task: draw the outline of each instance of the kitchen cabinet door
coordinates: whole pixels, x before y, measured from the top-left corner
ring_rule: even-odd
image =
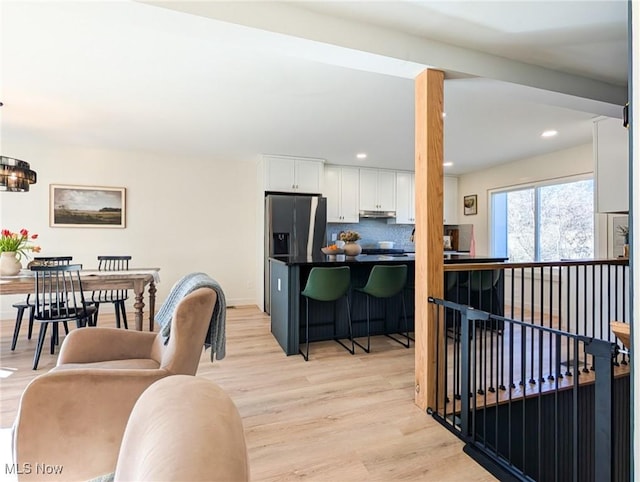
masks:
[[[360,169],[360,194],[359,198],[360,210],[383,211],[395,211],[396,175],[395,171],[391,171],[372,169]]]
[[[605,213],[615,213],[628,212],[629,208],[628,175],[629,177],[628,142],[628,131],[622,124],[621,119],[605,118],[594,122],[593,139],[595,178],[595,188],[596,212]]]
[[[342,222],[351,223],[359,223],[359,169],[355,168],[341,168],[341,210]]]
[[[410,172],[399,172],[396,173],[396,224],[415,224],[415,175]]]
[[[264,171],[265,179],[265,190],[269,191],[302,193],[317,194],[322,192],[323,180],[323,161],[319,160],[313,160],[299,159],[283,156],[264,156],[265,167]]]
[[[360,169],[359,174],[360,185],[359,202],[359,206],[360,210],[367,210],[374,211],[379,210],[378,205],[377,187],[378,181],[378,171],[373,169]]]
[[[327,200],[327,222],[341,222],[340,192],[341,194],[340,178],[341,168],[333,166],[326,166],[324,176],[324,188],[323,193]]]
[[[270,191],[291,192],[295,192],[295,162],[293,159],[280,157],[269,157],[265,159],[265,173],[266,179],[265,186],[265,190]]]
[[[444,208],[443,217],[444,224],[458,224],[458,181],[457,177],[449,176],[444,176],[443,210]]]
[[[326,166],[324,176],[324,194],[327,199],[327,222],[359,223],[359,169],[354,168],[331,166]]]
[[[315,194],[322,192],[323,176],[323,163],[320,161],[296,160],[295,163],[295,192]]]
[[[387,211],[396,211],[396,171],[390,171],[380,170],[378,173],[378,210]]]

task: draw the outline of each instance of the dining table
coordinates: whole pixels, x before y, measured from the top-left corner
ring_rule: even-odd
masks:
[[[144,304],[144,293],[146,286],[148,294],[149,331],[154,331],[156,283],[159,282],[159,268],[140,268],[117,271],[108,271],[93,269],[80,270],[80,278],[83,291],[114,290],[132,290],[134,294],[135,328],[139,331],[143,331]],[[0,295],[30,294],[35,292],[35,277],[33,272],[25,269],[15,276],[0,276]]]

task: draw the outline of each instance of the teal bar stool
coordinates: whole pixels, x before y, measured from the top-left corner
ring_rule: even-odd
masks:
[[[348,296],[351,275],[349,266],[346,266],[329,268],[315,267],[311,269],[304,290],[300,293],[305,297],[306,305],[306,349],[304,353],[300,348],[299,352],[307,362],[309,358],[309,299],[324,302],[334,302],[334,321],[335,319],[335,302],[341,298],[344,298],[346,302],[349,333],[349,338],[351,342],[351,349],[338,338],[333,339],[353,355],[355,352],[355,348],[353,340],[351,320]]]
[[[369,275],[368,281],[365,286],[356,290],[366,295],[367,304],[366,308],[367,314],[367,344],[366,348],[354,339],[354,343],[363,349],[366,353],[370,353],[370,298],[388,299],[400,295],[402,300],[402,305],[405,333],[399,333],[406,338],[406,343],[388,334],[385,335],[395,341],[407,348],[410,348],[410,341],[404,296],[403,292],[407,281],[407,265],[374,265]]]

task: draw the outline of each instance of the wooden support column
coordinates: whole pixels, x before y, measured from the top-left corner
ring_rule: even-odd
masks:
[[[435,408],[436,384],[436,354],[437,342],[436,331],[427,299],[430,296],[442,298],[443,293],[443,128],[444,72],[427,68],[415,80],[415,204],[416,208],[415,239],[416,254],[415,268],[415,403],[423,410],[429,407]]]

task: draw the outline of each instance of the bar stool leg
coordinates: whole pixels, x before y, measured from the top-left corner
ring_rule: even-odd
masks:
[[[309,299],[305,297],[306,313],[306,348],[305,352],[301,352],[303,351],[299,349],[299,352],[303,357],[305,361],[308,361],[309,349]]]
[[[405,333],[404,334],[400,332],[399,333],[406,337],[407,340],[406,343],[396,338],[390,334],[386,334],[387,337],[395,341],[400,344],[406,348],[410,348],[410,341],[411,339],[409,335],[408,328],[408,323],[406,313],[406,309],[405,300],[403,294],[401,293],[402,302],[402,306],[404,322]]]
[[[337,336],[335,329],[335,321],[334,324],[334,340],[346,349],[350,354],[354,355],[355,353],[354,338],[353,340],[352,326],[350,312],[349,300],[347,295],[345,295],[345,299],[347,308],[347,314],[349,335],[349,339],[351,342],[351,348],[344,344]],[[335,309],[334,312],[334,321],[337,317],[335,315]]]
[[[365,294],[366,298],[366,303],[367,303],[366,307],[367,319],[367,346],[366,348],[356,340],[354,338],[354,343],[361,348],[367,353],[370,353],[370,304],[369,300],[370,298],[368,294]]]

